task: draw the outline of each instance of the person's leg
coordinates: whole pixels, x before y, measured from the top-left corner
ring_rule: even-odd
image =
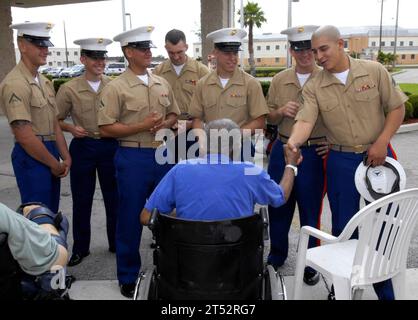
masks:
[[[34,202],[42,202],[55,213],[58,209],[60,182],[59,178],[54,177],[48,167],[29,156],[19,144],[16,142],[12,154],[12,163],[21,198],[21,203]],[[57,152],[54,142],[48,142],[44,144],[51,150],[56,150],[52,154],[57,158]]]
[[[142,227],[140,223],[139,215],[145,203],[146,198],[152,185],[153,170],[152,161],[154,161],[154,156],[153,149],[128,148],[119,147],[115,156],[115,164],[118,187],[118,211],[116,233],[117,274],[120,285],[133,285],[137,279],[139,271],[141,267],[141,260],[139,250],[142,231]]]
[[[269,217],[270,239],[270,251],[268,257],[268,263],[273,265],[274,269],[283,265],[288,255],[288,247],[289,243],[288,236],[294,212],[296,200],[294,192],[293,190],[287,202],[281,206],[277,208],[270,206],[268,207]],[[273,146],[270,156],[268,168],[268,172],[270,176],[276,183],[280,183],[284,171],[285,165],[283,149],[283,144],[277,139]],[[298,183],[296,180],[295,185]]]
[[[103,196],[106,214],[106,227],[109,247],[109,251],[116,252],[115,236],[116,230],[117,213],[118,203],[118,193],[114,161],[115,152],[118,146],[117,141],[112,139],[104,139],[100,141],[100,152],[98,152],[96,158],[98,170],[98,176],[101,189]]]
[[[74,242],[72,252],[74,256],[78,255],[80,259],[76,258],[78,260],[69,263],[74,266],[81,259],[89,254],[89,249],[91,234],[91,225],[90,223],[93,198],[96,184],[96,168],[95,157],[96,150],[88,146],[90,142],[85,139],[80,139],[74,138],[69,147],[72,160],[72,165],[70,173],[70,179],[73,204],[73,236]]]

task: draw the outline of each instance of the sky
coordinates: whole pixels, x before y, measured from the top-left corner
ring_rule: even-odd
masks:
[[[51,39],[56,47],[64,47],[64,21],[66,29],[67,47],[76,47],[72,42],[79,38],[97,37],[112,38],[123,31],[122,12],[121,0],[106,1],[34,8],[12,8],[12,15],[13,23],[42,21],[53,22],[55,26],[51,34]],[[148,25],[156,26],[152,38],[157,47],[153,52],[154,56],[161,54],[167,57],[164,47],[164,39],[166,32],[174,28],[179,29],[185,32],[189,46],[189,55],[192,55],[192,43],[200,41],[195,33],[200,29],[200,0],[125,0],[125,12],[130,13],[132,28]],[[319,25],[332,24],[338,27],[380,25],[381,0],[300,0],[292,4],[292,25],[313,24]],[[256,29],[253,33],[259,34],[267,32],[278,33],[287,27],[288,0],[252,0],[258,3],[264,12],[267,21],[260,29]],[[416,17],[418,10],[418,0],[399,0],[399,26],[406,28],[418,28],[418,21]],[[383,25],[395,25],[397,0],[384,0],[383,19]],[[108,48],[110,56],[120,56],[121,52],[118,43],[113,43]],[[131,28],[129,16],[126,16],[127,29]],[[235,0],[236,6],[236,12],[240,7],[240,0]],[[236,26],[239,27],[238,16],[236,16]]]

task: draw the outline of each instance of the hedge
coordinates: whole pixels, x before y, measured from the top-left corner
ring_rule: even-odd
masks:
[[[408,120],[412,118],[414,118],[414,108],[411,102],[407,101],[406,103],[405,101],[405,114],[404,121]]]
[[[412,104],[413,108],[413,116],[414,118],[418,118],[418,96],[417,94],[413,94],[409,96],[409,100],[408,101]]]
[[[56,79],[52,81],[53,83],[54,88],[56,93],[57,93],[60,86],[65,83],[71,80],[73,78],[59,78],[61,79]]]

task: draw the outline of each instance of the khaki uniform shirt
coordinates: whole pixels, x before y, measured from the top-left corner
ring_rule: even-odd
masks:
[[[17,120],[25,120],[31,122],[33,132],[37,135],[50,135],[55,133],[54,125],[58,111],[56,106],[54,89],[51,82],[46,78],[38,73],[39,85],[22,61],[20,61],[5,78],[0,85],[0,105],[8,119],[9,124]]]
[[[185,114],[188,113],[189,106],[198,81],[200,79],[209,73],[209,69],[201,63],[188,57],[186,62],[178,76],[170,60],[164,62],[155,68],[152,74],[158,75],[166,79],[173,89],[175,98],[177,102],[181,112]]]
[[[63,120],[70,114],[72,118],[74,125],[79,126],[83,128],[93,135],[99,132],[98,126],[97,113],[99,109],[100,102],[99,95],[103,89],[111,80],[110,78],[103,75],[101,79],[101,82],[97,93],[93,90],[87,81],[85,75],[83,75],[62,85],[61,86],[57,94],[56,99],[59,112],[58,119]]]
[[[270,112],[280,108],[287,104],[290,100],[302,104],[302,88],[300,84],[294,66],[277,74],[273,79],[270,86],[267,98],[267,102]],[[290,137],[293,126],[296,121],[290,117],[281,116],[276,124],[278,125],[278,130],[280,134],[285,136]],[[322,119],[319,117],[311,134],[312,139],[326,136],[324,127],[322,123]],[[316,66],[307,81],[307,82],[314,78],[318,74],[321,69]]]
[[[225,118],[232,120],[241,126],[259,117],[269,113],[260,83],[253,77],[241,70],[237,68],[232,77],[228,82],[225,88],[222,87],[220,80],[217,74],[216,70],[207,75],[198,82],[195,93],[192,99],[189,110],[190,115],[200,119],[205,122],[209,122],[215,120]]]
[[[303,106],[295,120],[302,120],[314,124],[320,115],[328,132],[328,139],[330,143],[346,146],[368,145],[374,143],[384,128],[385,114],[399,107],[408,99],[401,91],[385,68],[380,63],[363,60],[358,60],[350,58],[350,69],[346,85],[342,84],[335,76],[324,69],[313,79],[304,86],[303,93]]]
[[[134,124],[142,122],[148,114],[155,111],[161,113],[164,119],[168,113],[180,114],[172,89],[166,80],[156,75],[149,74],[149,86],[146,85],[128,68],[125,72],[106,86],[100,95],[101,99],[98,117],[98,125],[108,125],[117,122],[125,124]],[[141,132],[131,136],[120,138],[119,140],[145,143],[155,141],[155,134],[148,132]]]

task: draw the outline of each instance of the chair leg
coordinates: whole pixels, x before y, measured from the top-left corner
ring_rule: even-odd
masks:
[[[392,278],[392,285],[396,301],[397,300],[403,300],[405,299],[405,295],[406,287],[405,289],[406,281],[406,270],[402,271]]]
[[[353,288],[352,297],[353,300],[361,300],[364,292],[364,289],[360,288]]]
[[[335,299],[338,300],[350,300],[352,299],[352,295],[350,281],[347,279],[339,277],[333,277],[333,282],[335,294]]]
[[[304,271],[306,263],[306,257],[307,249],[308,245],[309,235],[306,234],[302,232],[300,236],[297,255],[296,264],[295,275],[294,292],[293,299],[296,300],[300,300],[302,297],[302,291],[303,279]]]

